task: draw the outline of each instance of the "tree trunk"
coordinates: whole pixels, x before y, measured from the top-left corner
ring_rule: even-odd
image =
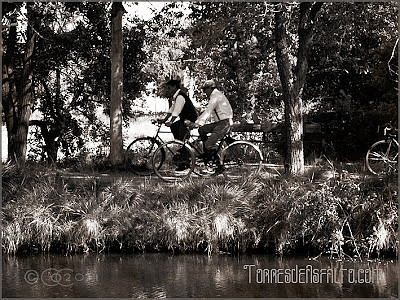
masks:
[[[276,55],[277,63],[283,94],[285,110],[285,135],[287,147],[285,153],[285,159],[284,163],[285,167],[285,172],[291,174],[300,174],[304,172],[304,158],[303,143],[302,139],[303,133],[302,103],[298,93],[294,88],[295,74],[293,74],[289,54],[290,48],[287,34],[290,21],[288,16],[283,11],[275,12],[275,17],[276,27],[275,31],[276,35]]]
[[[280,7],[275,14],[276,59],[282,88],[285,108],[285,132],[287,147],[285,153],[285,169],[286,173],[295,175],[304,173],[303,125],[303,120],[302,111],[303,107],[302,100],[302,92],[305,82],[308,69],[307,61],[309,49],[312,44],[312,34],[317,12],[321,9],[322,3],[313,3],[302,2],[300,5],[300,11],[298,33],[299,38],[296,65],[294,69],[290,60],[290,49],[288,31],[289,33],[290,16]]]
[[[46,81],[43,77],[39,79],[42,85],[46,95],[46,102],[55,104],[49,109],[50,117],[45,120],[40,121],[36,120],[32,120],[29,125],[35,125],[39,126],[41,130],[41,134],[45,142],[44,150],[47,156],[47,160],[49,164],[57,163],[57,155],[60,143],[66,130],[67,124],[66,125],[67,120],[65,116],[62,111],[63,105],[61,99],[61,71],[57,67],[56,72],[56,91],[54,97]]]
[[[113,2],[111,15],[112,20],[111,62],[111,92],[110,115],[110,161],[113,166],[123,163],[123,152],[122,129],[122,102],[123,80],[123,51],[122,20],[122,16],[125,11],[121,2]]]
[[[38,120],[31,120],[29,124],[31,126],[37,126],[40,128],[41,134],[44,140],[45,144],[43,148],[43,150],[47,157],[47,160],[48,164],[52,164],[56,162],[57,160],[57,156],[59,145],[57,138],[59,135],[60,130],[57,128],[52,129],[52,124],[48,124],[48,121]]]
[[[15,118],[14,110],[14,106],[17,102],[15,79],[15,59],[17,36],[16,26],[11,26],[4,55],[3,68],[3,74],[2,93],[5,117],[6,126],[8,133],[8,160],[12,160],[13,156],[13,137]],[[17,14],[16,9],[10,20],[13,24],[17,22]]]
[[[22,73],[17,80],[14,56],[16,55],[16,27],[10,27],[10,38],[7,50],[6,57],[8,57],[6,65],[7,65],[6,76],[7,74],[7,86],[3,89],[6,94],[5,108],[6,122],[8,134],[8,159],[17,163],[19,166],[24,167],[26,158],[27,142],[28,129],[31,112],[32,66],[32,57],[34,49],[36,33],[33,33],[32,28],[28,25],[27,32],[27,39],[23,61],[23,68]],[[31,13],[30,6],[33,4],[27,3],[28,16],[28,20],[31,20]],[[34,22],[28,22],[31,24]]]
[[[24,164],[26,159],[27,142],[27,138],[29,125],[29,121],[31,113],[32,87],[32,58],[34,47],[36,34],[28,33],[28,38],[27,49],[25,50],[24,61],[24,66],[22,75],[21,80],[21,91],[19,97],[21,102],[19,106],[18,119],[15,138],[14,142],[15,148],[14,150],[15,156],[18,159]],[[28,32],[32,30],[28,30]]]

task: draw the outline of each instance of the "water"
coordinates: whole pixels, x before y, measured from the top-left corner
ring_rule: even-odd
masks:
[[[119,298],[132,297],[136,298],[219,297],[272,297],[276,298],[305,297],[321,298],[326,297],[350,297],[397,298],[399,270],[397,261],[366,262],[343,262],[325,259],[313,261],[302,258],[279,258],[264,255],[250,256],[245,255],[236,257],[220,255],[209,257],[205,255],[137,254],[127,255],[105,254],[83,254],[74,256],[51,255],[3,256],[3,280],[2,285],[3,297],[33,297],[37,298],[56,297],[74,297]]]

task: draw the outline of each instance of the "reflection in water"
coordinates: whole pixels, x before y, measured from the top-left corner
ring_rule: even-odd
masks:
[[[3,297],[102,297],[106,298],[119,297],[151,298],[194,297],[298,297],[314,298],[325,297],[367,297],[382,298],[398,296],[398,262],[368,262],[358,263],[329,260],[311,261],[300,258],[289,258],[281,259],[270,256],[224,256],[190,255],[148,254],[119,255],[111,254],[99,255],[93,254],[69,256],[53,255],[9,256],[3,257]]]

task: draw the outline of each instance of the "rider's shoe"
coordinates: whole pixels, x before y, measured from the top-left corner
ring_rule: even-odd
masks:
[[[207,176],[207,175],[209,176],[214,174],[215,172],[215,168],[208,166],[206,166],[201,169],[201,174]]]
[[[235,143],[235,139],[231,138],[233,137],[228,136],[225,138],[225,142],[229,145],[233,143],[234,141]]]
[[[213,176],[217,176],[221,174],[225,171],[225,167],[222,165],[218,165],[213,175]]]
[[[178,166],[175,170],[175,171],[179,171],[178,172],[187,170],[189,167],[189,166],[185,164],[182,164]]]
[[[219,157],[217,153],[217,150],[213,149],[206,151],[199,157],[202,158],[204,163],[207,164],[210,162],[217,163],[219,161]]]

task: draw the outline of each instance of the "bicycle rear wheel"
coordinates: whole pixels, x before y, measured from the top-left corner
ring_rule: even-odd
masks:
[[[368,151],[366,155],[366,165],[369,171],[377,175],[390,172],[397,170],[398,158],[399,152],[398,146],[391,140],[382,140],[373,144]]]
[[[127,169],[135,173],[135,174],[144,176],[153,174],[154,172],[152,162],[152,158],[154,153],[161,143],[155,139],[151,137],[143,137],[134,140],[128,147],[125,153],[125,164]],[[163,154],[163,152],[160,153]]]
[[[153,158],[153,167],[155,172],[158,177],[167,182],[171,182],[181,180],[187,178],[192,172],[195,166],[195,154],[190,146],[180,141],[171,141],[161,145],[155,152]]]
[[[250,177],[254,176],[258,174],[261,168],[263,159],[261,152],[258,147],[253,144],[249,142],[243,141],[237,141],[227,146],[229,147],[224,148],[221,154],[221,160],[223,164],[224,168],[224,175],[231,179],[237,179],[241,178],[246,179]]]

